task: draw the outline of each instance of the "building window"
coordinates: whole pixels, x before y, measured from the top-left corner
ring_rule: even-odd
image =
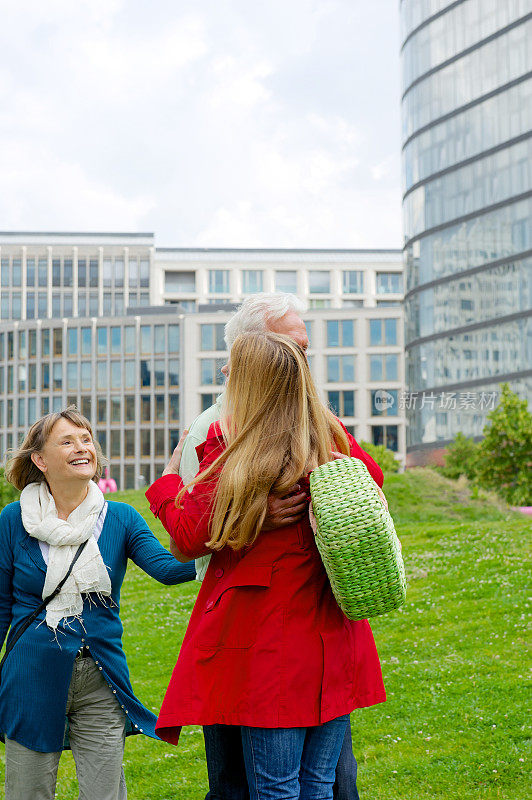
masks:
[[[117,326],[110,327],[111,351],[111,355],[121,355],[121,328]]]
[[[141,429],[140,433],[141,441],[141,456],[151,456],[150,429]],[[149,482],[150,481],[149,472],[149,466],[146,465],[142,468],[145,479]]]
[[[201,324],[201,351],[225,351],[226,347],[224,337],[224,323],[217,323],[215,324]]]
[[[97,362],[97,388],[99,391],[103,391],[107,390],[108,386],[107,375],[107,362]]]
[[[77,392],[79,385],[78,365],[77,362],[67,362],[67,392]]]
[[[108,335],[107,328],[97,328],[97,349],[98,355],[108,355]]]
[[[403,291],[403,277],[401,273],[393,272],[381,272],[376,274],[376,288],[377,294],[402,293]]]
[[[168,364],[168,378],[169,386],[179,386],[179,359],[169,359]]]
[[[165,352],[165,326],[161,325],[154,325],[154,353],[160,354]]]
[[[398,354],[392,354],[390,355],[372,355],[369,357],[370,369],[370,381],[381,381],[385,380],[390,381],[398,381]]]
[[[154,437],[155,457],[164,457],[165,453],[165,433],[163,429],[156,429],[154,432]]]
[[[71,356],[72,355],[77,355],[78,349],[78,328],[72,328],[67,331],[67,354]]]
[[[354,320],[327,320],[327,347],[347,347],[354,346]]]
[[[131,423],[135,422],[136,418],[135,411],[135,395],[125,395],[125,423]]]
[[[372,440],[374,445],[382,445],[394,452],[398,451],[398,425],[388,425],[384,426],[376,425],[372,427]]]
[[[149,260],[145,259],[140,259],[140,287],[149,287]]]
[[[87,287],[87,267],[85,259],[78,259],[78,287],[83,288]]]
[[[62,356],[62,329],[53,329],[53,356]]]
[[[94,293],[90,293],[89,298],[89,315],[94,317],[98,316],[99,312],[99,303],[98,294]]]
[[[120,390],[122,387],[121,361],[111,361],[111,389],[116,390]]]
[[[99,264],[97,259],[90,259],[89,264],[89,286],[92,288],[98,288],[98,282]]]
[[[398,412],[398,391],[394,389],[379,389],[370,391],[371,399],[371,412],[372,416],[397,416]]]
[[[81,361],[81,391],[89,391],[92,387],[92,376],[91,363],[86,361]]]
[[[110,456],[113,458],[118,458],[121,456],[120,437],[120,430],[111,430],[110,435]]]
[[[165,374],[164,361],[160,360],[156,360],[154,363],[154,385],[157,387],[165,387]]]
[[[81,355],[91,355],[92,349],[92,333],[91,328],[87,327],[83,327],[81,330]]]
[[[151,354],[153,351],[153,345],[152,330],[151,326],[144,326],[144,325],[140,327],[141,352],[144,354]]]
[[[200,381],[201,385],[224,385],[225,377],[221,371],[221,368],[227,363],[225,359],[200,359]]]
[[[330,293],[330,271],[314,270],[309,270],[308,274],[309,292],[312,293]]]
[[[229,270],[209,270],[209,293],[214,294],[228,294],[230,291],[230,274]]]
[[[180,332],[179,325],[170,324],[168,327],[168,353],[179,353],[180,347]],[[160,351],[156,350],[156,352],[164,352],[164,343],[163,347]]]
[[[354,406],[354,390],[345,390],[343,391],[328,391],[328,401],[334,414],[339,417],[352,417],[355,415]]]
[[[111,423],[120,423],[121,419],[121,397],[112,397],[110,403],[111,401],[111,412],[110,419]]]
[[[152,417],[151,410],[151,398],[148,394],[148,396],[141,396],[141,421],[146,422],[150,422]]]
[[[104,292],[103,297],[103,312],[104,316],[111,316],[112,310],[112,301],[110,292]]]
[[[173,422],[179,422],[179,394],[170,394],[168,398],[169,402],[169,420]]]
[[[72,288],[73,280],[73,263],[72,259],[65,259],[63,265],[63,286],[67,288]]]
[[[263,270],[242,270],[242,294],[251,294],[258,293],[263,291]]]
[[[41,383],[42,391],[47,391],[50,387],[50,368],[48,363],[43,363],[41,370]],[[8,393],[10,390],[8,384]],[[9,378],[9,370],[8,372],[8,380]]]
[[[52,386],[54,390],[62,390],[62,382],[63,376],[62,363],[56,361],[53,365],[53,382]]]
[[[327,382],[355,382],[355,355],[346,355],[344,356],[327,356]]]
[[[107,400],[103,398],[98,398],[97,403],[97,423],[107,423]]]
[[[216,403],[217,394],[212,393],[201,394],[201,410],[202,412],[208,409]]]
[[[275,272],[275,292],[297,293],[297,271],[279,270]]]
[[[87,315],[86,310],[87,312],[86,305],[86,296],[79,293],[78,298],[78,316],[80,317],[84,317]]]
[[[124,329],[124,352],[128,354],[135,353],[136,349],[135,344],[135,328],[132,326],[126,326]]]
[[[321,299],[311,298],[308,302],[309,309],[329,308],[332,307],[332,303],[331,299]]]
[[[181,272],[165,271],[165,292],[194,293],[196,290],[196,275],[194,271],[187,272],[183,271]]]
[[[138,259],[135,257],[130,257],[128,262],[129,278],[129,283],[130,287],[135,287],[138,285],[139,275],[139,270]]]
[[[60,287],[61,283],[61,263],[59,259],[52,259],[52,287]]]
[[[151,373],[150,362],[146,360],[140,360],[140,383],[142,387],[151,387]]]
[[[126,429],[124,432],[124,451],[125,457],[130,458],[135,456],[135,429]]]
[[[135,378],[135,362],[132,360],[128,360],[124,362],[124,388],[129,389],[134,389],[136,385]]]
[[[343,276],[342,289],[344,294],[359,294],[364,292],[364,275],[363,271],[355,270],[350,270],[346,271],[343,271]]]
[[[47,287],[48,283],[48,263],[46,258],[39,258],[38,263],[38,287]]]
[[[397,345],[397,319],[383,319],[381,320],[370,320],[370,345],[385,345],[392,346]]]
[[[166,418],[165,405],[165,398],[163,394],[156,394],[155,397],[155,420],[159,422],[165,422]]]

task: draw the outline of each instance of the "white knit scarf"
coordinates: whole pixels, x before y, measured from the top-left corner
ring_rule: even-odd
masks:
[[[65,575],[79,545],[88,541],[60,593],[46,606],[46,624],[55,631],[60,621],[69,617],[81,618],[83,603],[82,593],[94,592],[103,595],[111,595],[111,582],[93,533],[97,520],[105,501],[103,493],[94,482],[90,481],[86,498],[72,511],[67,520],[59,520],[54,499],[45,481],[27,485],[21,492],[20,500],[23,525],[28,534],[50,546],[46,576],[42,595],[43,599],[50,594]]]

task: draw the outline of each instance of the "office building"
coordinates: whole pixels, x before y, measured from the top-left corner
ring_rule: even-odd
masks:
[[[405,296],[408,465],[441,458],[444,446],[460,431],[479,438],[500,383],[506,380],[521,397],[532,397],[532,0],[461,0],[402,0],[403,152],[405,260]]]
[[[309,358],[324,400],[328,401],[357,438],[387,445],[404,462],[405,440],[404,412],[400,401],[404,383],[402,293],[402,261],[400,251],[347,251],[157,250],[151,234],[4,234],[0,234],[1,300],[7,314],[0,323],[0,452],[15,447],[30,424],[42,414],[74,404],[89,418],[109,462],[110,474],[121,488],[137,488],[155,479],[161,472],[179,438],[180,430],[214,401],[222,386],[221,366],[226,362],[223,327],[239,301],[258,290],[295,291],[307,301],[306,322],[310,339]]]

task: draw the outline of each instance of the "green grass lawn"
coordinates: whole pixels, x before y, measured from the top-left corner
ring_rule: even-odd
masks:
[[[359,763],[359,789],[362,800],[474,800],[485,798],[524,800],[530,796],[528,723],[525,702],[527,675],[525,630],[528,607],[525,590],[531,521],[486,498],[471,500],[466,486],[448,481],[430,470],[412,470],[405,474],[387,476],[384,487],[402,544],[409,586],[406,607],[371,622],[382,662],[388,699],[384,704],[352,714],[354,750]],[[197,584],[174,587],[160,586],[131,564],[123,587],[121,614],[125,630],[124,642],[135,691],[148,707],[157,712],[173,667],[197,591]],[[207,789],[203,742],[200,728],[185,728],[178,748],[139,736],[126,740],[125,765],[129,800],[202,800]],[[61,760],[57,790],[59,800],[77,799],[74,766],[69,752]],[[164,544],[168,539],[159,523],[152,518],[142,492],[123,492],[115,497],[137,507]]]

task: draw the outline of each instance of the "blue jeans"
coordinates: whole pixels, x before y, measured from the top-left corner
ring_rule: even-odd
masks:
[[[344,715],[321,725],[307,728],[261,728],[242,726],[242,739],[247,778],[251,800],[333,800],[333,787],[337,765],[350,716]]]
[[[209,782],[209,791],[204,800],[250,800],[242,748],[241,730],[239,726],[219,725],[212,725],[203,727]],[[336,771],[336,781],[333,788],[333,800],[360,800],[356,785],[357,773],[357,763],[352,751],[351,728],[347,725],[341,752]]]

